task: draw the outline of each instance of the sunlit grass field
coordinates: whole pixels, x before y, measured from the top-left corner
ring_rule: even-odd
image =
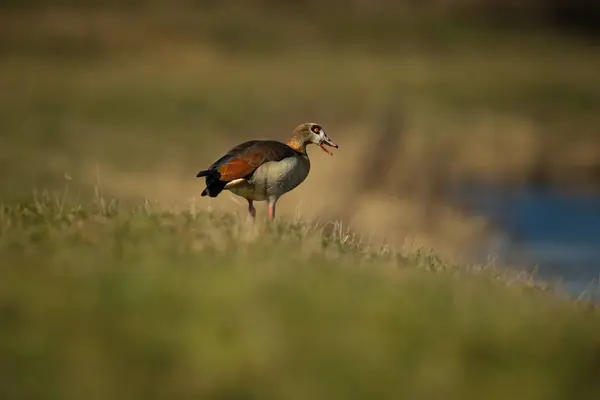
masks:
[[[406,237],[446,253],[460,254],[482,236],[482,224],[445,209],[444,189],[455,180],[474,178],[518,183],[539,175],[568,184],[595,184],[600,163],[599,125],[600,57],[595,46],[555,35],[476,31],[476,26],[458,25],[428,36],[402,30],[366,28],[365,21],[351,25],[368,30],[339,34],[322,14],[303,25],[304,17],[285,14],[182,10],[130,12],[112,8],[72,9],[58,6],[31,10],[9,10],[0,15],[0,200],[9,201],[28,199],[33,189],[61,189],[68,174],[73,192],[90,194],[99,177],[105,193],[121,199],[153,198],[163,201],[182,201],[198,196],[201,188],[194,175],[239,141],[260,138],[285,140],[295,125],[307,121],[319,122],[341,147],[334,158],[311,153],[313,169],[310,178],[281,205],[282,213],[293,216],[299,206],[310,215],[344,220],[362,233],[402,245]],[[226,198],[205,205],[235,212],[240,206]]]
[[[444,201],[443,190],[454,180],[474,177],[501,181],[524,181],[539,173],[562,183],[597,183],[600,160],[600,55],[596,46],[551,32],[484,29],[485,23],[471,24],[388,13],[341,13],[338,2],[310,3],[291,11],[273,2],[254,2],[252,7],[240,7],[233,1],[205,8],[186,2],[136,1],[124,9],[114,2],[82,2],[77,6],[40,0],[27,6],[13,0],[0,9],[0,399],[388,399],[563,399],[600,397],[600,316],[596,308],[524,273],[492,264],[483,266],[457,261],[488,232],[487,221],[466,215]],[[203,186],[194,174],[240,141],[258,138],[285,140],[293,126],[306,121],[319,122],[340,147],[333,158],[309,148],[312,166],[308,180],[281,200],[279,220],[267,224],[262,204],[255,224],[248,223],[244,204],[225,192],[219,199],[198,198]]]
[[[446,263],[431,252],[399,253],[387,247],[369,243],[338,226],[325,235],[324,225],[300,219],[250,223],[244,215],[198,211],[194,203],[167,210],[154,202],[125,207],[114,201],[97,199],[85,205],[75,205],[67,199],[39,194],[35,200],[0,207],[0,396],[4,399],[129,399],[222,398],[233,399],[351,399],[355,398],[542,399],[596,398],[600,393],[600,340],[600,315],[597,310],[546,288],[525,275],[492,267],[463,266]]]

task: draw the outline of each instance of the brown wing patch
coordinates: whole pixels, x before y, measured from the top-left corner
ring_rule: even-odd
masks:
[[[272,141],[263,141],[253,143],[252,145],[244,148],[237,147],[230,151],[231,158],[219,165],[217,169],[221,175],[220,181],[229,181],[245,177],[255,171],[258,167],[266,162],[273,161],[279,161],[287,157],[293,156],[296,153],[290,147],[280,142]]]
[[[229,181],[240,178],[244,177],[252,173],[261,163],[256,161],[260,158],[262,158],[260,154],[255,154],[250,158],[239,158],[237,157],[230,160],[226,163],[217,168],[221,175],[220,180],[225,181]]]

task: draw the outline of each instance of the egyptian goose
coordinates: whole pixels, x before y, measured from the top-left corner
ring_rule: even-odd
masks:
[[[281,196],[295,188],[305,180],[310,170],[310,162],[306,149],[307,145],[312,143],[321,147],[328,154],[333,155],[325,146],[339,148],[326,134],[320,125],[313,123],[303,123],[294,129],[290,138],[286,143],[273,140],[254,140],[245,142],[233,148],[222,157],[213,163],[208,169],[200,171],[196,177],[206,177],[206,187],[200,195],[204,196],[217,197],[221,191],[226,190],[246,199],[248,203],[248,211],[251,217],[255,219],[256,211],[253,201],[268,201],[268,215],[272,220],[275,216],[275,207],[278,200]]]

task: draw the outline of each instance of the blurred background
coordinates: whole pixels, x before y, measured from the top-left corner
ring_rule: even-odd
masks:
[[[169,204],[195,202],[200,207],[245,212],[245,203],[227,193],[215,200],[198,197],[204,185],[194,175],[239,141],[260,138],[285,140],[297,123],[317,121],[340,147],[333,158],[315,148],[309,150],[314,169],[305,183],[280,201],[281,216],[340,221],[366,238],[387,242],[398,247],[432,247],[444,257],[462,262],[486,262],[491,254],[502,263],[538,268],[543,277],[564,279],[576,294],[591,287],[600,270],[600,2],[589,0],[435,0],[427,1],[357,0],[242,0],[93,0],[76,2],[67,0],[4,0],[0,8],[0,200],[7,202],[31,198],[33,191],[65,191],[83,198],[98,188],[104,196],[133,201],[146,198]]]

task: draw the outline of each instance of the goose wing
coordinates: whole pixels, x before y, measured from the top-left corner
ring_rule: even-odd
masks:
[[[294,156],[297,152],[282,142],[266,140],[255,140],[244,142],[228,151],[225,155],[213,163],[208,169],[208,171],[214,171],[219,173],[219,181],[228,182],[242,178],[246,179],[250,177],[258,167],[267,162],[274,161],[280,161],[285,158]]]

